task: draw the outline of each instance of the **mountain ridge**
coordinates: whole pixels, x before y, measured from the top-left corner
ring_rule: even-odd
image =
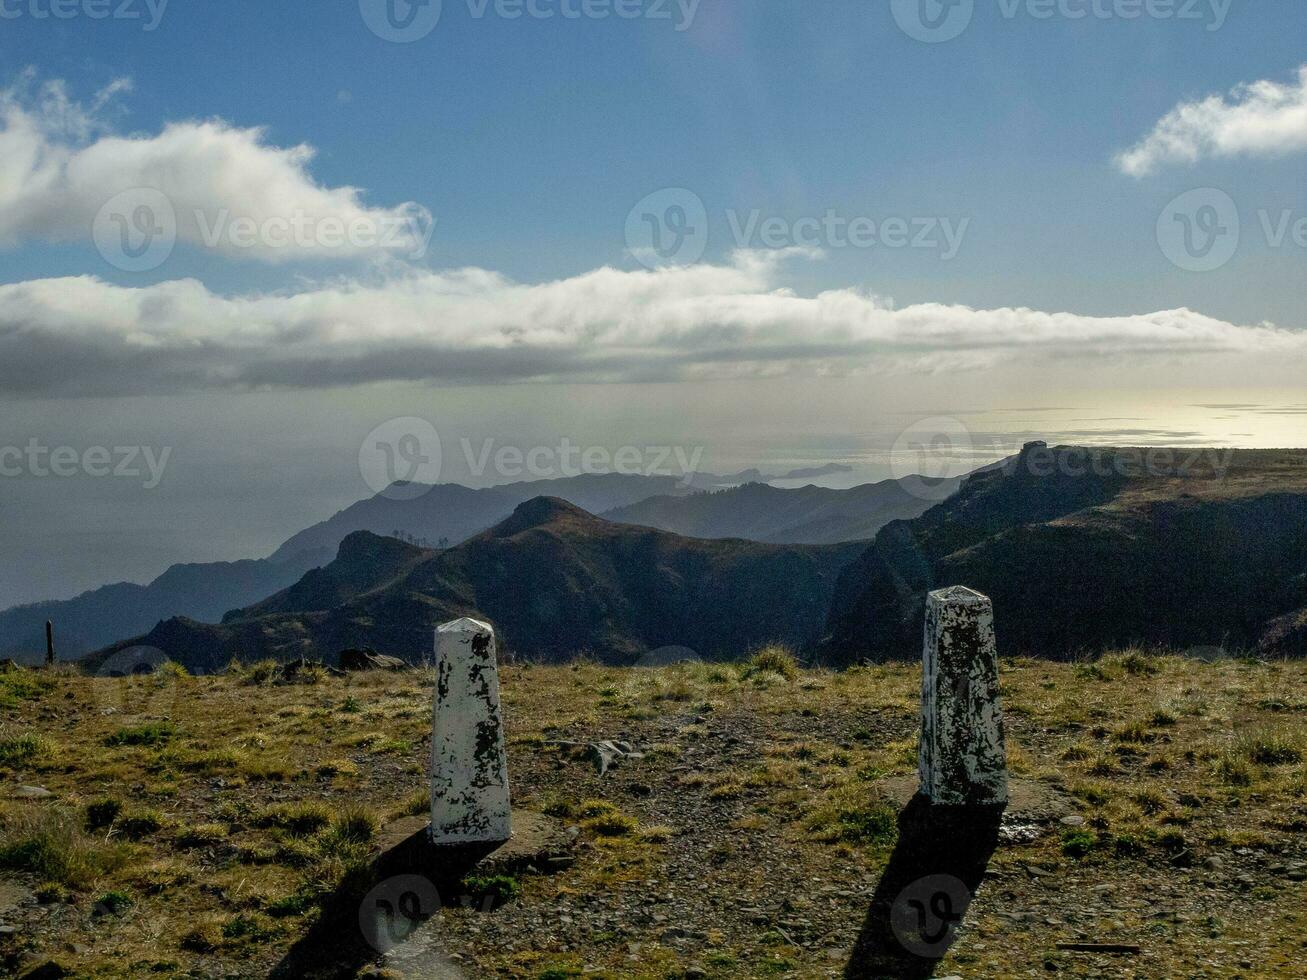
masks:
[[[537,496],[559,496],[592,513],[623,507],[655,495],[671,498],[717,487],[734,480],[763,477],[756,469],[732,475],[695,474],[690,477],[613,474],[587,474],[555,480],[526,481],[478,490],[451,483],[430,486],[399,485],[353,504],[289,537],[269,558],[172,566],[148,584],[116,583],[68,599],[25,605],[0,612],[0,654],[33,663],[44,659],[44,621],[55,621],[56,648],[64,660],[82,656],[126,636],[143,633],[161,620],[178,616],[217,625],[229,611],[243,609],[295,584],[308,570],[331,563],[342,541],[360,529],[387,537],[397,533],[416,544],[447,545],[460,543],[510,515],[518,504]]]
[[[822,626],[839,569],[862,549],[859,545],[809,546],[685,538],[655,529],[606,521],[560,499],[536,498],[519,505],[508,518],[457,546],[442,550],[420,549],[402,554],[398,576],[384,583],[361,580],[348,553],[310,577],[326,576],[330,582],[352,581],[357,589],[344,603],[329,609],[289,610],[293,595],[320,595],[320,590],[292,588],[217,625],[171,618],[140,638],[119,642],[91,659],[90,666],[119,649],[138,645],[155,646],[191,670],[218,671],[231,659],[316,657],[332,662],[342,649],[365,646],[415,662],[428,657],[435,625],[467,614],[490,620],[499,629],[504,647],[531,658],[557,660],[587,652],[609,663],[630,663],[646,650],[673,644],[689,646],[706,658],[728,657],[773,640],[799,645],[815,637]],[[378,547],[378,539],[360,531],[352,546]]]
[[[784,489],[757,482],[727,489],[674,496],[653,496],[625,507],[604,512],[601,516],[614,521],[644,525],[692,537],[713,538],[740,538],[775,543],[828,544],[856,540],[871,540],[882,526],[893,520],[919,515],[941,496],[950,496],[960,484],[960,478],[933,481],[929,501],[909,491],[900,480],[886,480],[838,490],[813,485]]]
[[[839,666],[861,659],[899,659],[918,655],[925,596],[930,589],[966,584],[993,598],[1001,653],[1044,656],[1049,649],[1073,655],[1136,645],[1252,650],[1271,655],[1303,653],[1303,623],[1307,622],[1307,451],[1230,451],[1227,465],[1153,474],[1137,464],[1154,450],[1091,449],[1031,443],[1012,462],[968,476],[958,494],[915,519],[888,524],[863,554],[840,573],[825,637],[813,648],[822,661]]]

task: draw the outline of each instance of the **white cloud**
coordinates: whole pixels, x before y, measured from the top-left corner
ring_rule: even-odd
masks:
[[[1182,103],[1161,119],[1147,137],[1116,157],[1116,165],[1126,174],[1137,177],[1148,176],[1167,164],[1193,164],[1206,157],[1262,156],[1271,157],[1307,150],[1307,69],[1306,65],[1299,69],[1296,82],[1284,84],[1266,80],[1239,86],[1226,97],[1214,95],[1200,101]]]
[[[175,210],[177,239],[231,256],[271,262],[308,258],[347,258],[394,251],[408,256],[419,252],[430,232],[430,214],[412,202],[390,209],[368,207],[356,187],[321,187],[308,172],[315,151],[306,145],[281,148],[270,144],[263,129],[235,127],[219,119],[170,123],[155,135],[120,135],[104,119],[107,104],[130,85],[117,81],[84,107],[70,98],[63,83],[56,81],[37,86],[30,71],[13,88],[0,90],[0,246],[12,247],[29,239],[59,242],[89,240],[96,215],[116,194],[144,187],[162,191]]]
[[[889,371],[946,371],[984,367],[1021,358],[1174,358],[1241,353],[1300,356],[1307,352],[1307,333],[1266,325],[1238,326],[1183,309],[1134,316],[1093,317],[1016,308],[984,310],[930,303],[897,309],[887,299],[847,288],[804,297],[782,286],[778,256],[742,251],[729,263],[631,272],[604,267],[572,278],[537,284],[521,284],[484,269],[423,272],[372,282],[345,281],[287,293],[224,297],[189,279],[130,289],[85,276],[0,285],[0,391],[41,395],[120,394],[253,386],[321,387],[395,380],[456,382],[661,380]]]

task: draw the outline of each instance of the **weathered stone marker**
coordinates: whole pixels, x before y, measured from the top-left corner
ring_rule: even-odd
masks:
[[[929,592],[926,608],[922,692],[922,726],[919,753],[920,792],[934,803],[949,805],[1002,805],[1008,797],[1003,723],[999,699],[997,655],[992,604],[990,598],[963,586]]]
[[[47,620],[45,628],[47,649],[46,656],[46,662],[47,666],[53,666],[56,661],[56,657],[53,636],[53,621]]]
[[[466,617],[440,626],[434,635],[437,674],[433,720],[431,787],[431,838],[434,845],[508,841],[511,836],[511,810],[493,627]]]

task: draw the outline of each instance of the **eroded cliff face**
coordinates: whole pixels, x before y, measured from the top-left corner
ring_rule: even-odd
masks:
[[[842,573],[818,656],[827,663],[919,657],[926,591],[953,585],[970,585],[993,598],[1001,653],[1060,658],[1134,644],[1255,650],[1268,654],[1303,654],[1303,632],[1295,616],[1307,603],[1307,453],[1242,451],[1188,457],[1177,452],[1165,466],[1151,466],[1142,450],[1097,451],[1033,444],[1005,466],[973,476],[956,496],[916,519],[887,526],[865,553]]]

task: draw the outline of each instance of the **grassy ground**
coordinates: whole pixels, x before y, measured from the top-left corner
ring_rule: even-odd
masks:
[[[447,907],[437,918],[440,942],[472,976],[828,976],[841,974],[896,838],[896,815],[914,769],[919,673],[908,665],[796,673],[782,657],[753,665],[690,665],[653,671],[595,667],[506,667],[503,684],[515,802],[578,826],[577,863],[556,875],[492,884],[504,904],[493,912]],[[424,808],[431,677],[422,671],[276,684],[264,669],[238,675],[101,680],[61,671],[0,674],[0,926],[0,973],[55,961],[78,976],[257,976],[267,974],[306,931],[327,899],[363,889],[377,825]],[[1299,976],[1307,947],[1307,664],[1185,660],[1133,652],[1082,665],[1006,661],[1002,673],[1011,767],[1023,788],[1073,816],[1012,820],[940,975],[983,977],[1026,975],[1190,977]],[[603,777],[552,742],[627,739],[646,753]],[[1127,944],[1139,951],[1114,956],[1057,949],[1070,942]],[[45,787],[50,797],[15,798],[21,785]]]

